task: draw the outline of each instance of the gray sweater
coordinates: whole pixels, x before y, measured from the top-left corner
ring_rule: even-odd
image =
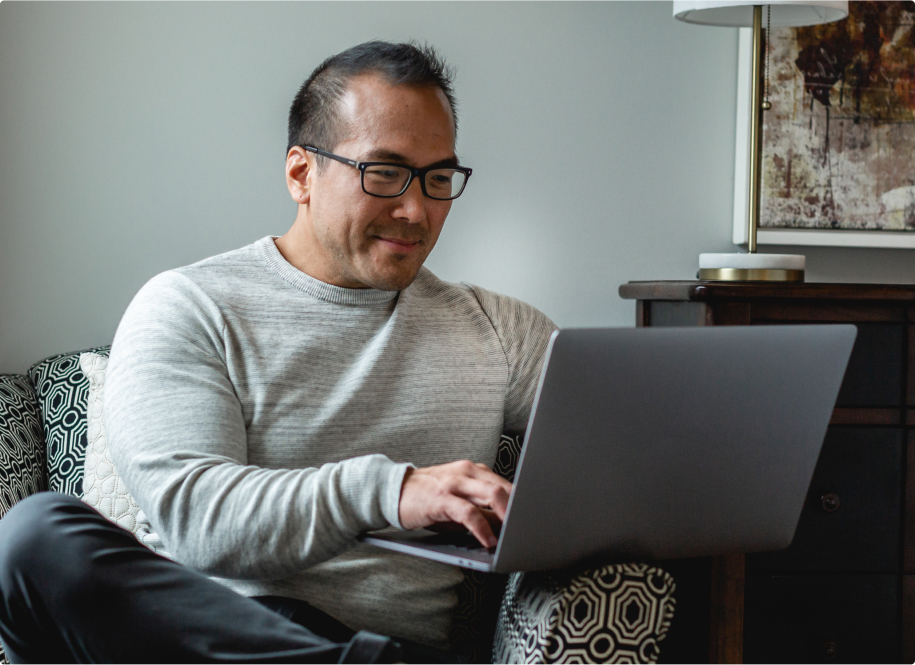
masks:
[[[141,289],[128,308],[115,335],[106,381],[104,416],[110,449],[117,467],[150,523],[146,526],[176,560],[215,577],[245,595],[281,595],[303,599],[351,626],[446,648],[460,571],[449,566],[356,544],[360,532],[398,525],[399,496],[405,469],[467,459],[492,466],[501,431],[526,427],[552,325],[547,317],[525,303],[472,286],[442,282],[424,268],[411,286],[400,292],[335,287],[309,277],[286,262],[269,236],[252,245],[156,276]]]

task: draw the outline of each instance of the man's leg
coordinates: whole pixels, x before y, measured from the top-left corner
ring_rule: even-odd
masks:
[[[292,621],[308,628],[313,632],[334,642],[340,643],[349,641],[355,635],[355,631],[323,612],[301,600],[276,596],[263,596],[253,598],[266,607]],[[465,662],[456,654],[406,640],[397,638],[402,650],[402,663],[452,664]]]
[[[0,522],[0,638],[12,662],[336,662],[393,662],[401,657],[398,643],[363,630],[346,643],[334,643],[205,577],[146,549],[135,538],[74,497],[47,492],[22,500]]]

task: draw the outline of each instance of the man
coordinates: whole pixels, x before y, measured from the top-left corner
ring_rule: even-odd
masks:
[[[25,501],[4,533],[11,545],[0,545],[0,586],[8,611],[0,610],[0,637],[15,655],[30,660],[67,656],[80,659],[296,660],[409,658],[413,642],[445,650],[461,572],[456,568],[356,544],[359,533],[384,528],[411,529],[449,522],[462,524],[487,546],[496,544],[490,522],[503,519],[512,485],[492,472],[500,431],[525,427],[553,323],[530,306],[479,288],[442,282],[422,266],[472,171],[460,166],[455,152],[456,116],[449,71],[431,49],[371,41],[326,60],[303,85],[291,107],[285,180],[299,210],[290,232],[153,278],[135,297],[117,330],[106,381],[105,427],[117,467],[141,507],[143,542],[185,566],[157,557],[86,509],[60,497]],[[74,612],[74,603],[108,600],[117,611]],[[252,602],[187,568],[218,578],[225,586],[262,602]],[[23,591],[22,576],[39,586],[49,579],[47,590]],[[390,635],[407,646],[406,653],[379,635]],[[36,550],[59,552],[38,559],[28,554]],[[51,652],[38,643],[51,632]]]

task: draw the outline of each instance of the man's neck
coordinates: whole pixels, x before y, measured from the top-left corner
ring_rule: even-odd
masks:
[[[361,284],[355,284],[331,275],[326,271],[319,269],[319,263],[308,249],[315,247],[316,239],[310,238],[304,227],[298,219],[288,232],[274,241],[279,252],[288,263],[300,271],[313,278],[333,286],[361,289],[367,287]]]

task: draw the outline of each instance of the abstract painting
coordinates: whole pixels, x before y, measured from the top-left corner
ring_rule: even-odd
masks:
[[[764,113],[762,188],[759,242],[764,242],[766,231],[787,230],[865,232],[872,238],[882,233],[883,239],[864,243],[876,246],[911,246],[915,236],[915,2],[849,2],[849,16],[842,21],[809,27],[773,29],[768,56],[770,110]],[[809,241],[802,244],[862,244]]]

